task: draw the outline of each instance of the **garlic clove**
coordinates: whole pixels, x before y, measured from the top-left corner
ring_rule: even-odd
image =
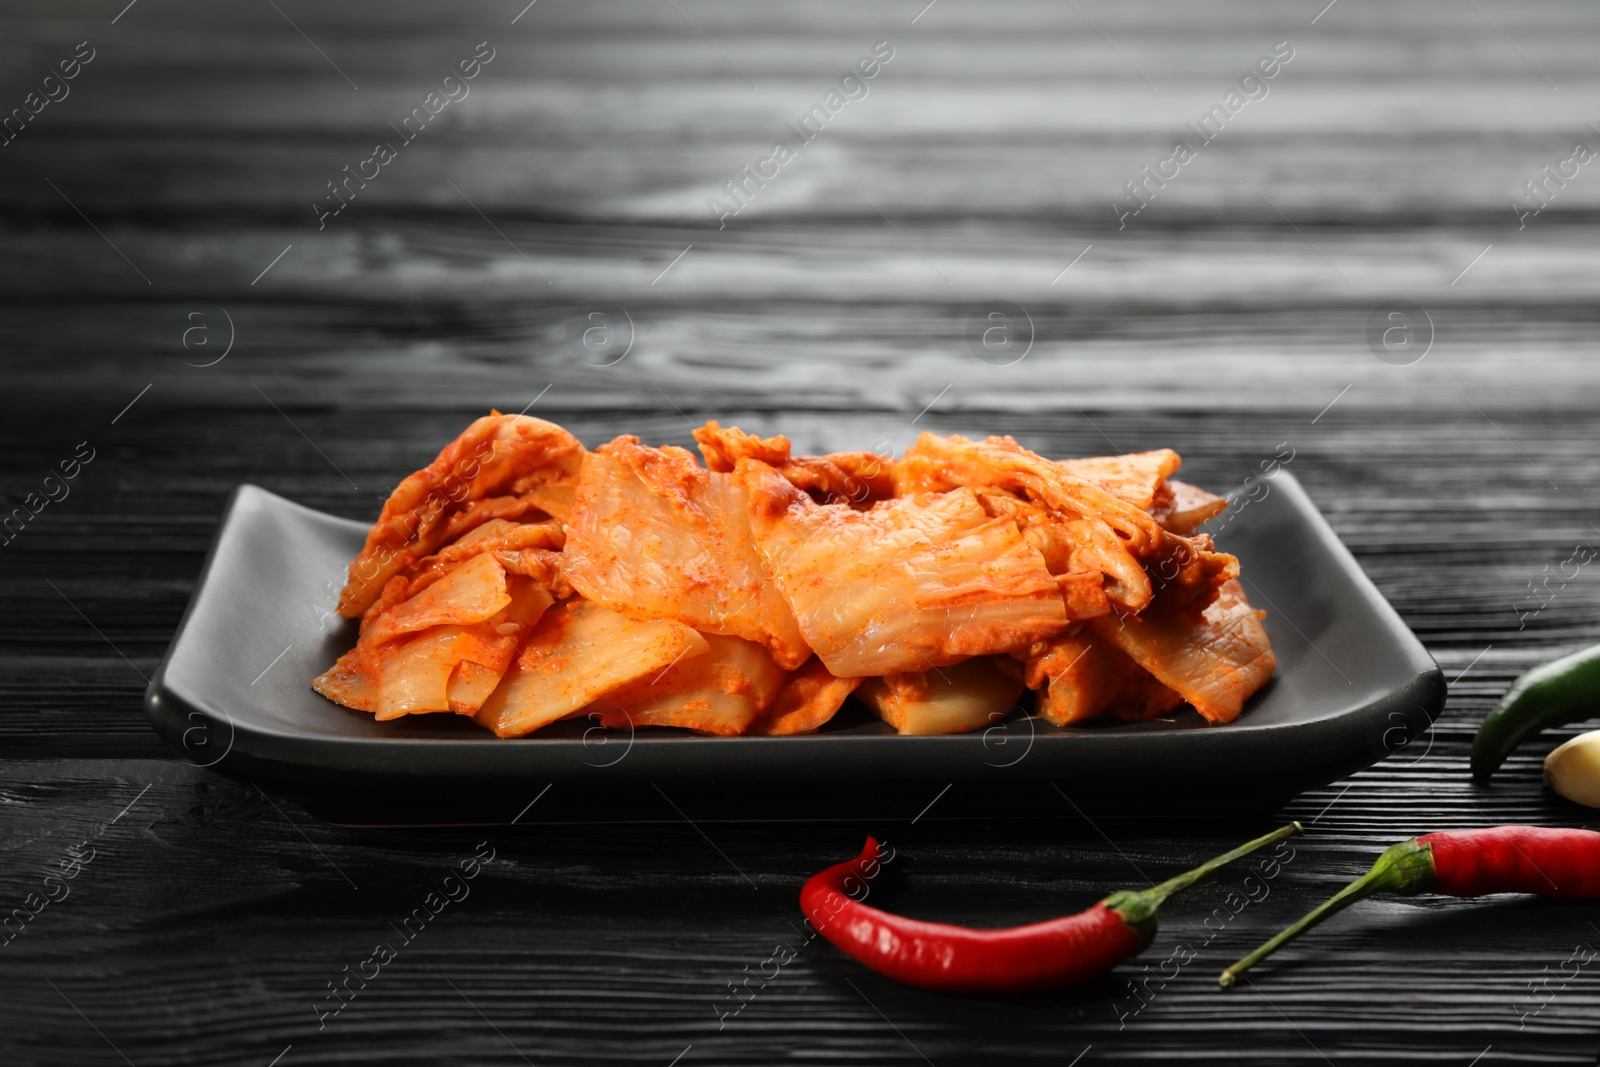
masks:
[[[1600,731],[1593,731],[1570,739],[1551,752],[1544,762],[1544,780],[1555,792],[1567,799],[1585,806],[1600,808]]]

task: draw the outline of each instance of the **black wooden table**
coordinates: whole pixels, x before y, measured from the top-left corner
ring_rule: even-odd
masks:
[[[1600,942],[1600,904],[1416,899],[1363,904],[1226,993],[1218,969],[1413,832],[1508,821],[1594,825],[1539,785],[1537,744],[1485,789],[1469,784],[1464,760],[1475,723],[1515,674],[1600,633],[1597,575],[1563,562],[1600,538],[1595,287],[1600,277],[1600,176],[1575,145],[1600,147],[1594,61],[1600,13],[1579,3],[1163,3],[786,2],[506,0],[453,4],[10,3],[1,19],[3,498],[0,628],[0,906],[38,911],[0,944],[0,1061],[8,1064],[681,1063],[1265,1062],[1589,1062],[1597,1053],[1598,970],[1567,962]],[[1231,488],[1287,442],[1294,472],[1453,681],[1437,727],[1378,766],[1253,820],[1211,816],[1207,795],[1161,819],[1084,819],[1065,807],[969,821],[961,792],[910,796],[889,826],[696,822],[472,829],[344,829],[174,757],[145,725],[140,694],[188,599],[227,493],[249,480],[320,509],[367,519],[393,483],[490,406],[555,418],[593,444],[623,431],[678,444],[706,417],[791,436],[802,450],[902,447],[919,431],[1006,432],[1055,455],[1174,446],[1193,481]],[[1253,887],[1229,877],[1190,895],[1142,963],[1072,994],[1005,1001],[936,997],[893,985],[796,932],[798,885],[878,831],[908,857],[895,906],[925,916],[990,925],[1042,918],[1179,868],[1289,817],[1311,830],[1278,876]],[[459,863],[483,849],[484,872],[346,1004],[329,995]],[[241,669],[267,669],[271,651],[241,650]]]

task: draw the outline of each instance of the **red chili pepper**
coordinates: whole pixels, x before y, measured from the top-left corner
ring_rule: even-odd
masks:
[[[1600,897],[1600,832],[1512,825],[1499,827],[1433,833],[1404,841],[1384,851],[1368,873],[1223,972],[1219,980],[1223,986],[1231,986],[1240,974],[1293,938],[1349,904],[1379,892],[1413,895],[1428,892],[1464,897],[1513,892],[1555,897]]]
[[[1099,976],[1146,947],[1157,929],[1159,907],[1168,896],[1261,847],[1302,831],[1296,822],[1212,860],[1195,869],[1147,890],[1117,892],[1080,914],[1008,929],[978,929],[911,919],[884,912],[848,895],[853,880],[863,889],[878,875],[884,858],[877,840],[869,837],[860,856],[824,870],[804,883],[799,902],[814,928],[845,953],[878,972],[912,986],[941,991],[986,994],[1031,992],[1065,987]]]

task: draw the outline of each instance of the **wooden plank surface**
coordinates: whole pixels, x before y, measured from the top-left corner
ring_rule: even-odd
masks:
[[[1593,346],[1600,178],[1585,165],[1522,220],[1511,201],[1583,141],[1600,148],[1593,53],[1600,15],[1591,5],[1238,3],[692,2],[209,5],[13,3],[0,17],[5,114],[86,39],[95,58],[0,151],[4,204],[0,502],[8,512],[86,441],[93,461],[0,552],[0,905],[18,907],[73,845],[95,849],[70,891],[0,949],[0,1061],[24,1064],[647,1063],[1331,1062],[1590,1063],[1599,1046],[1594,968],[1542,985],[1579,945],[1600,944],[1600,907],[1578,902],[1406,900],[1362,905],[1227,994],[1213,984],[1218,969],[1413,832],[1497,822],[1596,825],[1539,786],[1537,745],[1482,790],[1464,772],[1474,725],[1520,670],[1597,637],[1600,593],[1586,568],[1539,611],[1528,586],[1600,533]],[[964,821],[962,796],[911,797],[895,826],[688,824],[422,831],[342,829],[172,757],[144,723],[139,696],[182,611],[227,493],[246,480],[340,515],[370,517],[386,490],[477,413],[529,405],[595,444],[623,431],[678,444],[705,417],[792,436],[803,449],[904,447],[918,431],[1005,432],[1055,455],[1174,446],[1193,480],[1225,490],[1288,441],[1297,474],[1367,571],[1455,681],[1436,729],[1380,765],[1289,805],[1311,831],[1265,894],[1211,934],[1197,925],[1246,886],[1226,877],[1173,909],[1145,962],[1077,993],[1012,1001],[933,997],[891,985],[793,932],[799,882],[875,831],[909,857],[885,897],[914,914],[989,925],[1043,918],[1188,865],[1271,823],[1207,818],[1204,799],[1164,820],[1083,820],[1070,810],[1033,810],[1009,822]],[[724,229],[705,204],[881,40],[895,57]],[[350,1006],[318,1026],[328,989],[487,836],[497,858]],[[1280,41],[1295,58],[1124,226],[1110,204]],[[482,41],[495,51],[479,78],[321,229],[311,207]],[[1426,355],[1373,351],[1368,329],[1397,300],[1422,308]],[[605,368],[570,338],[597,309],[632,327],[627,356]],[[783,941],[801,952],[735,1016],[729,989]],[[973,324],[1011,304],[1019,361],[972,348]],[[1197,957],[1164,983],[1157,968],[1180,943]]]

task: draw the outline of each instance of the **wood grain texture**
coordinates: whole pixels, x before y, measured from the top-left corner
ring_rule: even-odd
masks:
[[[1599,13],[1591,5],[1231,3],[711,2],[228,5],[12,3],[0,18],[5,114],[83,39],[97,51],[70,89],[0,150],[6,255],[0,265],[0,511],[10,513],[85,441],[96,457],[0,551],[0,909],[20,906],[73,845],[91,841],[96,857],[0,954],[0,1059],[9,1064],[694,1063],[1591,1063],[1597,1053],[1595,968],[1557,976],[1575,946],[1600,944],[1600,905],[1516,900],[1371,902],[1344,913],[1226,994],[1213,984],[1219,968],[1357,873],[1388,843],[1422,831],[1503,822],[1597,825],[1538,784],[1541,743],[1512,758],[1490,789],[1470,785],[1465,762],[1474,725],[1517,673],[1600,633],[1600,592],[1586,567],[1541,608],[1529,588],[1599,533],[1595,334],[1600,178],[1586,165],[1520,225],[1511,200],[1593,131]],[[1064,803],[1022,803],[1015,821],[966,820],[961,795],[907,797],[905,819],[888,826],[711,823],[592,827],[537,824],[494,832],[341,829],[172,757],[143,722],[140,693],[183,611],[227,493],[246,480],[333,513],[369,518],[387,489],[478,413],[529,406],[594,444],[623,432],[681,445],[706,417],[791,436],[802,450],[904,447],[919,431],[1003,432],[1052,455],[1176,447],[1191,480],[1226,490],[1287,441],[1296,473],[1368,573],[1455,681],[1437,727],[1374,768],[1301,797],[1274,817],[1307,824],[1292,862],[1232,918],[1244,870],[1177,900],[1144,960],[1083,991],[1011,1001],[931,997],[886,982],[812,943],[735,1016],[729,988],[795,934],[798,884],[878,832],[906,856],[881,898],[917,915],[989,925],[1040,919],[1193,864],[1270,824],[1208,817],[1204,799],[1164,820],[1083,820]],[[896,56],[724,229],[705,204],[880,39]],[[1110,202],[1279,40],[1296,56],[1205,150],[1120,227]],[[496,50],[479,79],[320,231],[312,205],[482,40]],[[316,1005],[487,833],[498,856],[350,1005],[319,1029]],[[1368,347],[1369,320],[1391,300],[1425,308],[1433,343],[1419,363],[1393,367]],[[633,332],[626,358],[603,368],[571,336],[591,311],[620,309]],[[1000,302],[1020,306],[1021,361],[981,360],[970,339]],[[1159,965],[1181,944],[1197,957],[1163,983]]]

